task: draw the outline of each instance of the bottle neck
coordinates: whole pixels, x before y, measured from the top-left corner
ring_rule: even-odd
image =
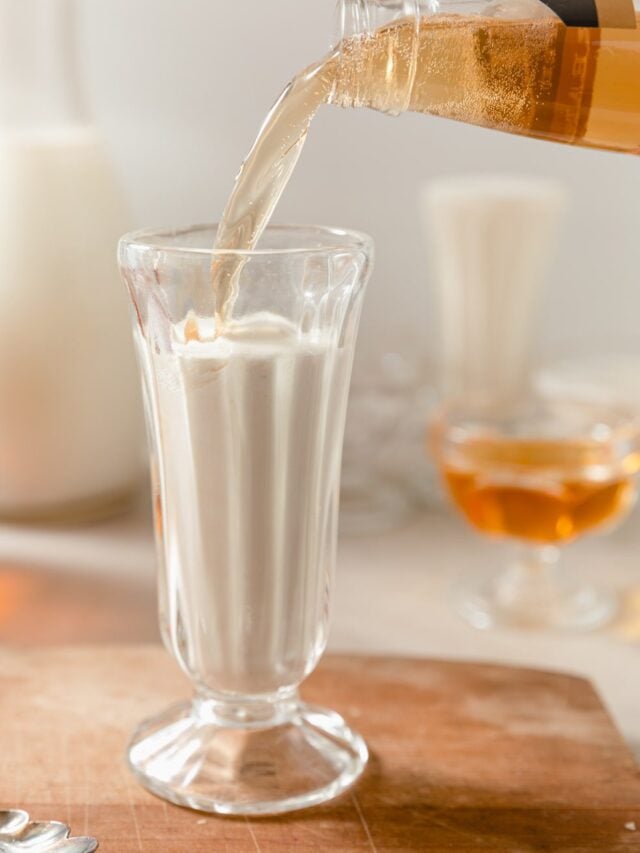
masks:
[[[87,118],[80,87],[77,63],[75,0],[0,0],[0,128],[7,130],[47,130],[85,123]]]
[[[417,68],[419,44],[418,35],[421,15],[433,13],[433,2],[425,0],[339,0],[337,24],[339,43],[336,54],[338,63],[332,101],[344,107],[357,107],[366,106],[396,116],[409,109]],[[395,22],[402,23],[397,27],[386,26]]]
[[[412,17],[419,18],[421,14],[433,13],[439,3],[422,0],[338,0],[337,11],[337,32],[339,41],[354,35],[372,34],[378,28],[395,20]]]

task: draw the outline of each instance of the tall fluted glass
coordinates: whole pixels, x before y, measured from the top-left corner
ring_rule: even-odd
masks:
[[[296,688],[315,667],[326,646],[335,560],[340,467],[347,396],[362,299],[371,264],[372,246],[367,236],[333,229],[290,227],[268,229],[258,251],[214,253],[215,227],[200,228],[125,236],[120,245],[121,270],[133,303],[134,332],[142,374],[151,447],[156,534],[159,556],[159,612],[164,643],[194,684],[195,698],[140,725],[128,750],[131,768],[146,787],[175,803],[227,814],[263,814],[287,811],[331,799],[353,783],[367,762],[366,745],[337,714],[300,703]],[[223,328],[216,330],[217,304],[211,269],[231,261],[240,271],[238,294]]]

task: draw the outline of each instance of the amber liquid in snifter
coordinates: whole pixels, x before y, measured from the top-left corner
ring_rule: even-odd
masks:
[[[614,445],[588,440],[526,440],[486,437],[470,437],[448,446],[439,439],[435,431],[434,448],[452,501],[474,527],[486,534],[498,537],[511,537],[543,545],[556,545],[568,542],[583,534],[619,521],[633,505],[636,494],[636,476],[640,470],[640,453],[631,451],[621,459]]]

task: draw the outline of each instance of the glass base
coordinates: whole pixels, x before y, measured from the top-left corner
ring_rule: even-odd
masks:
[[[293,811],[323,803],[340,795],[356,781],[366,766],[369,754],[364,740],[350,729],[337,713],[300,703],[295,693],[276,702],[219,702],[198,697],[191,703],[182,703],[143,723],[135,732],[128,750],[128,762],[135,776],[151,792],[173,803],[202,811],[231,815],[269,815]]]
[[[460,585],[456,591],[454,606],[461,617],[478,630],[496,627],[584,631],[597,629],[609,623],[617,612],[617,602],[615,596],[603,589],[586,583],[581,583],[562,572],[544,572],[537,575],[521,565],[515,565],[499,575]]]

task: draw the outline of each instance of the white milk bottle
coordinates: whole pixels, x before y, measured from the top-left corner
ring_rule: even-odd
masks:
[[[73,519],[106,514],[123,505],[134,492],[141,473],[140,434],[140,404],[125,301],[119,285],[115,255],[116,240],[127,228],[126,209],[98,134],[84,116],[75,67],[74,0],[0,0],[0,517],[23,519]]]

